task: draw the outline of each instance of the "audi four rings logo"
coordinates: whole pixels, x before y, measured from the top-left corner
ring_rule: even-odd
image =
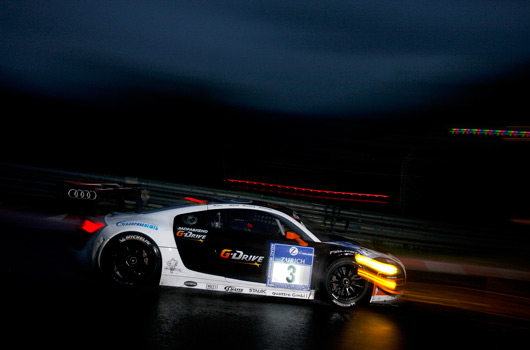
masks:
[[[70,189],[68,192],[68,197],[71,198],[75,199],[92,200],[96,200],[97,196],[97,194],[95,191],[91,190],[74,189]]]

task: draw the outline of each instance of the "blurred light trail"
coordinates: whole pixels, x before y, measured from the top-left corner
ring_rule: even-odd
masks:
[[[388,195],[377,194],[359,193],[336,191],[314,189],[299,187],[274,184],[254,181],[233,179],[226,179],[225,181],[233,184],[240,185],[247,189],[292,195],[323,199],[364,202],[377,203],[382,203],[386,204],[389,197]],[[374,199],[362,199],[357,197],[363,197],[376,198]]]
[[[524,218],[510,218],[509,221],[513,223],[528,225],[530,225],[530,219]]]
[[[511,137],[530,138],[530,131],[509,130],[489,129],[478,129],[458,128],[454,128],[450,130],[450,134],[457,135],[479,135],[492,136]]]
[[[196,203],[203,204],[208,203],[208,200],[202,200],[191,197],[185,197],[185,199]]]

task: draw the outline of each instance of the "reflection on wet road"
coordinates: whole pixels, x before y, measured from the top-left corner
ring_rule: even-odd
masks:
[[[294,348],[310,349],[327,348],[372,348],[376,346],[382,349],[391,349],[403,343],[403,335],[398,324],[382,310],[372,311],[367,308],[360,308],[356,310],[343,310],[317,303],[265,299],[261,297],[244,297],[232,295],[219,295],[188,290],[164,290],[159,299],[157,311],[160,327],[158,331],[159,340],[173,344],[179,343],[189,345],[197,344],[197,329],[205,329],[209,334],[199,341],[210,340],[215,346],[239,343],[251,348],[273,349]]]
[[[138,291],[113,288],[79,272],[65,254],[65,246],[60,239],[51,239],[48,231],[9,231],[4,227],[1,233],[7,250],[1,256],[0,272],[3,277],[4,301],[2,316],[7,323],[2,330],[5,343],[14,342],[18,347],[31,346],[66,346],[79,348],[108,347],[154,349],[191,349],[203,347],[239,349],[410,349],[445,348],[502,349],[517,345],[526,340],[530,325],[529,299],[523,296],[515,297],[499,293],[487,293],[467,288],[411,282],[403,304],[398,307],[360,306],[351,310],[340,309],[318,301],[314,302],[196,290],[192,289],[160,288]]]
[[[530,321],[530,298],[516,295],[475,289],[455,286],[438,285],[416,282],[409,282],[405,300],[451,307],[465,310],[478,312]]]
[[[12,288],[9,296],[10,304],[5,308],[4,316],[9,322],[4,339],[16,341],[19,345],[61,345],[78,344],[89,347],[105,345],[138,348],[164,349],[203,347],[261,349],[409,349],[470,347],[488,349],[507,348],[523,340],[530,329],[528,320],[517,319],[407,300],[401,307],[358,307],[352,310],[343,310],[323,303],[211,292],[191,289],[162,288],[154,290],[134,291],[111,288],[91,280],[72,281],[47,282],[37,285],[25,284]]]

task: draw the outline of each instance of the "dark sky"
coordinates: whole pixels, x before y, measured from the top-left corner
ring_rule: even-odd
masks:
[[[268,112],[304,115],[334,115],[344,117],[400,111],[439,104],[459,96],[466,87],[484,83],[490,84],[518,74],[518,69],[530,62],[530,2],[525,0],[489,0],[313,1],[272,0],[268,1],[138,1],[134,0],[46,1],[15,0],[0,2],[0,82],[3,88],[61,99],[107,100],[132,90],[189,97]]]
[[[227,177],[322,189],[389,194],[393,206],[441,214],[449,208],[461,214],[479,204],[486,216],[499,210],[528,213],[520,200],[528,197],[528,170],[514,164],[526,164],[530,142],[449,135],[451,127],[529,130],[527,102],[530,90],[530,0],[347,0],[343,1],[243,0],[205,1],[139,0],[42,1],[0,1],[0,101],[2,108],[1,161],[100,173],[110,173],[182,183],[218,184]]]

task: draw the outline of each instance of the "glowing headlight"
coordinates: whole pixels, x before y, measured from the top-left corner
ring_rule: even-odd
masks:
[[[358,274],[362,277],[373,282],[382,287],[386,290],[389,290],[393,291],[395,290],[397,285],[396,281],[383,278],[375,275],[367,271],[363,270],[358,270]]]
[[[397,274],[398,270],[399,269],[395,266],[390,264],[383,263],[373,259],[366,257],[362,255],[356,254],[355,257],[356,262],[361,265],[364,266],[368,267],[386,275],[393,275]]]

